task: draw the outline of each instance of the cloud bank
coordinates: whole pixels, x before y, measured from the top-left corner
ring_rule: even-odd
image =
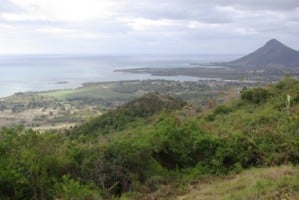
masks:
[[[299,48],[299,0],[229,0],[225,1],[217,0],[206,1],[196,0],[60,0],[0,0],[0,54],[7,54],[58,53],[91,54],[243,54],[253,50],[271,38],[275,38],[298,50]]]

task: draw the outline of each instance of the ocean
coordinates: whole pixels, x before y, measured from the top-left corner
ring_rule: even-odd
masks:
[[[4,97],[18,92],[37,91],[42,91],[60,89],[75,88],[86,82],[102,82],[111,81],[134,80],[160,79],[184,81],[197,81],[205,78],[182,76],[152,76],[148,74],[133,74],[121,72],[113,72],[117,69],[124,69],[150,67],[192,67],[194,63],[203,63],[223,61],[228,61],[239,57],[236,55],[151,55],[139,55],[121,56],[115,55],[111,56],[97,55],[0,55],[0,97]]]

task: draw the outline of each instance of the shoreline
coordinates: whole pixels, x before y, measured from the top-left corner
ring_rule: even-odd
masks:
[[[109,81],[100,81],[84,82],[77,86],[72,87],[68,88],[63,88],[39,90],[31,91],[32,90],[24,91],[18,91],[8,95],[2,96],[0,96],[0,101],[1,101],[6,98],[11,96],[25,94],[33,94],[53,92],[62,91],[72,90],[76,90],[100,84],[106,84],[125,83],[140,82],[144,81],[153,82],[157,81],[174,82],[179,82],[183,83],[186,82],[201,83],[208,84],[212,82],[223,83],[247,83],[251,84],[258,83],[264,83],[260,81],[246,80],[236,80],[238,79],[232,80],[224,80],[220,78],[210,78],[190,76],[176,75],[172,76],[170,75],[166,77],[184,77],[182,78],[189,77],[190,77],[190,80],[174,80],[170,78],[168,79],[161,78],[159,79],[135,79],[129,80]],[[162,76],[160,76],[161,77],[165,77],[165,76],[160,75]],[[159,77],[159,76],[159,75],[155,75],[157,76]],[[62,84],[60,85],[64,85],[66,84]]]

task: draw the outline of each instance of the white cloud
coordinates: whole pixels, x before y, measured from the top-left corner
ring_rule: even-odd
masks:
[[[223,24],[211,23],[205,23],[205,22],[190,20],[192,21],[187,21],[187,23],[183,23],[189,28],[192,29],[215,29],[213,30],[223,27]]]
[[[10,25],[4,24],[0,24],[0,43],[1,45],[0,50],[0,54],[8,54],[15,53],[19,54],[36,53],[43,51],[35,42],[31,37],[24,36],[28,33],[27,30],[21,27],[17,27]]]
[[[37,32],[44,33],[48,34],[55,35],[58,37],[60,37],[72,39],[101,39],[105,37],[105,36],[99,33],[95,33],[90,31],[86,31],[77,29],[59,28],[55,27],[44,27],[36,29]]]
[[[120,4],[111,1],[97,0],[35,0],[11,0],[12,3],[22,9],[23,9],[23,13],[5,13],[4,16],[7,20],[23,21],[30,20],[41,20],[54,21],[77,22],[82,22],[90,20],[99,19],[97,18],[103,19],[108,18],[117,14],[117,9]]]
[[[299,0],[241,0],[215,0],[211,1],[195,0],[73,0],[0,0],[0,52],[9,52],[14,53],[22,51],[30,53],[42,52],[65,53],[80,52],[84,53],[101,52],[112,52],[122,53],[119,51],[130,52],[163,52],[168,53],[180,51],[184,53],[220,53],[224,49],[223,53],[240,52],[240,48],[244,52],[250,51],[253,46],[258,47],[262,41],[275,37],[293,45],[292,47],[299,49],[299,43],[297,35],[299,34]],[[180,48],[173,48],[179,44]],[[241,48],[242,41],[245,46]]]
[[[15,27],[11,25],[4,23],[0,23],[0,29],[4,30],[5,29],[14,29]]]
[[[155,29],[166,28],[177,27],[181,25],[181,22],[176,20],[166,19],[159,19],[155,20],[142,18],[134,18],[130,19],[122,19],[118,21],[121,21],[128,24],[130,26],[135,30],[138,31],[155,31]]]

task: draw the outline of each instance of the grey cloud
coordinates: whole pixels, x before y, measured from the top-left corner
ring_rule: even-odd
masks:
[[[205,22],[216,23],[221,23],[230,22],[230,16],[225,16],[221,13],[214,8],[216,7],[205,4],[196,4],[190,3],[192,4],[185,3],[181,1],[169,1],[167,4],[166,2],[159,4],[151,4],[149,0],[147,3],[130,4],[130,7],[123,9],[127,10],[127,14],[134,17],[142,17],[152,19],[162,19],[187,20],[200,20]]]
[[[104,51],[121,53],[119,51],[138,52],[141,50],[145,52],[161,52],[174,51],[173,45],[176,44],[181,47],[174,50],[178,51],[196,53],[220,52],[227,53],[240,52],[240,47],[244,53],[262,44],[267,40],[273,37],[281,38],[291,44],[295,48],[299,49],[299,42],[297,38],[299,31],[299,0],[211,0],[207,1],[195,0],[115,0],[116,4],[119,1],[121,6],[117,9],[117,15],[103,20],[96,19],[84,22],[76,22],[50,21],[35,19],[20,21],[9,21],[2,19],[0,21],[20,28],[20,37],[24,37],[24,40],[33,40],[40,46],[45,48],[45,52],[61,48],[66,52],[74,50],[73,46],[78,47],[82,46],[82,51],[94,51],[100,48]],[[106,34],[107,38],[91,41],[82,39],[78,40],[61,38],[41,32],[37,33],[33,31],[36,29],[48,27],[80,30],[97,34]],[[179,23],[177,25],[163,25],[144,30],[137,30],[129,23],[137,19],[146,19],[155,21],[164,20],[172,20]],[[0,13],[4,12],[23,13],[24,11],[12,4],[7,0],[0,0]],[[198,22],[203,27],[197,28],[191,28],[186,25],[191,22]]]
[[[0,0],[0,17],[1,15],[1,14],[6,13],[23,13],[24,11],[24,10],[13,3],[9,0]]]
[[[297,0],[249,0],[245,1],[239,0],[232,0],[228,1],[225,2],[229,2],[227,4],[235,5],[240,7],[243,8],[262,10],[293,10],[299,7],[299,1]]]
[[[0,13],[4,11],[14,11],[18,10],[18,8],[7,0],[0,0]]]
[[[225,0],[227,1],[219,0],[202,1],[200,0],[169,0],[159,1],[151,0],[153,1],[142,0],[138,1],[130,0],[125,0],[127,6],[124,10],[126,14],[145,17],[153,19],[161,18],[180,19],[196,19],[204,21],[213,23],[230,22],[233,17],[220,12],[215,9],[218,6],[230,6],[238,9],[251,11],[252,12],[261,10],[278,11],[286,12],[299,8],[299,0]]]

